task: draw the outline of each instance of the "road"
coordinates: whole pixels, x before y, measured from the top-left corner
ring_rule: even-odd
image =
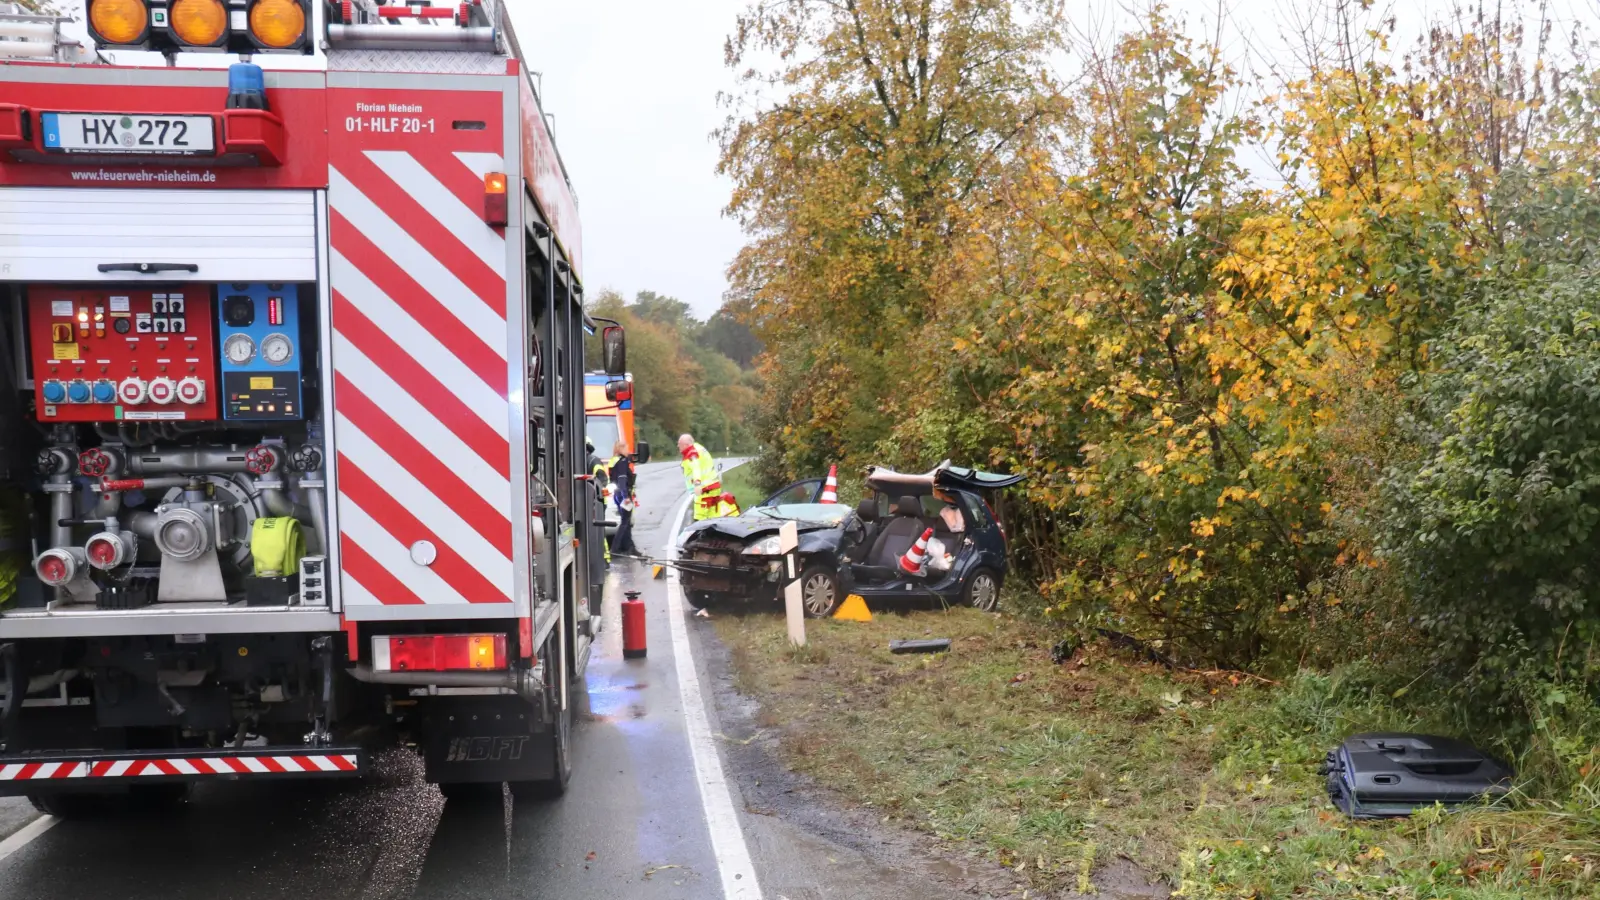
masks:
[[[674,582],[651,579],[647,566],[619,561],[607,583],[605,632],[581,693],[574,739],[575,772],[567,796],[555,802],[513,804],[509,796],[449,804],[422,780],[419,761],[396,751],[378,760],[376,777],[349,783],[214,784],[198,788],[183,809],[166,812],[121,811],[95,822],[35,818],[15,800],[0,808],[0,835],[22,828],[0,845],[0,897],[9,900],[79,900],[88,896],[134,900],[197,900],[308,897],[358,900],[527,898],[677,900],[793,900],[955,896],[928,884],[920,866],[884,859],[885,841],[864,833],[856,821],[796,805],[805,791],[746,742],[723,740],[723,715],[734,717],[741,733],[755,733],[748,711],[728,689],[725,672],[713,670],[722,652],[706,620],[691,617]],[[658,553],[673,542],[686,504],[676,462],[641,466],[636,541],[644,551]],[[624,590],[641,590],[647,606],[648,658],[623,660],[617,605]],[[746,792],[759,796],[763,812],[753,812]]]

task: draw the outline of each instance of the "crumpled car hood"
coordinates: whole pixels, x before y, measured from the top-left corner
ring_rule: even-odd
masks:
[[[787,520],[758,515],[743,515],[741,516],[705,520],[690,527],[684,540],[687,544],[700,535],[713,535],[745,541],[776,533]],[[839,528],[838,524],[796,521],[797,529],[801,534],[830,529]]]

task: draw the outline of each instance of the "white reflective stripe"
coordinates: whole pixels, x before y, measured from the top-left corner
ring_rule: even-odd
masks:
[[[328,772],[329,771],[338,771],[338,766],[333,762],[331,757],[325,756],[314,756],[309,758],[320,771]]]
[[[341,495],[339,505],[339,523],[343,538],[353,542],[369,555],[382,568],[405,583],[412,593],[427,604],[465,604],[469,602],[453,587],[429,567],[420,565],[411,559],[409,548],[401,544],[378,522],[345,495]],[[345,445],[347,434],[341,421],[339,436],[340,443]]]
[[[358,765],[358,757],[354,754],[343,754],[343,759],[350,764],[351,768]]]
[[[508,554],[509,548],[498,548],[468,523],[455,509],[443,502],[343,415],[335,415],[339,449],[348,460],[387,493],[404,502],[409,512],[444,544],[480,573],[509,600],[513,594],[513,566]],[[509,498],[510,484],[502,482],[505,491],[493,505],[496,509]],[[431,571],[412,562],[409,567]],[[414,432],[420,436],[429,436],[427,432]],[[341,491],[341,500],[349,499]]]
[[[160,768],[156,759],[148,759],[143,761],[143,769],[137,773],[139,777],[152,776],[164,776],[168,774]]]
[[[67,764],[61,763],[42,763],[35,771],[31,777],[34,779],[50,779],[60,766]]]
[[[337,373],[349,379],[351,383],[399,427],[414,437],[444,467],[450,470],[474,492],[498,509],[507,501],[510,481],[482,457],[336,330],[334,334],[334,357]],[[504,402],[495,398],[501,409],[506,409]]]
[[[491,172],[499,172],[504,173],[504,158],[498,154],[457,151],[453,155],[480,179],[485,175]],[[508,173],[508,183],[512,179]]]
[[[292,772],[297,772],[304,771],[301,765],[291,757],[287,756],[276,756],[272,757],[285,771]]]
[[[102,777],[118,777],[123,775],[133,764],[134,760],[118,760],[107,769]]]
[[[447,299],[446,308],[472,330],[481,335],[499,336],[505,334],[506,320],[497,310],[504,311],[505,297],[481,299],[433,256],[425,247],[391,219],[338,171],[330,166],[329,204],[386,256],[404,269],[417,284],[434,297]],[[345,290],[337,274],[332,281],[335,290]],[[504,348],[489,344],[504,359]]]
[[[330,256],[330,270],[338,292],[377,326],[410,357],[426,368],[430,374],[504,438],[508,433],[507,400],[412,316],[340,253],[333,251]],[[496,332],[474,332],[489,339],[482,342],[487,347],[496,351]],[[342,361],[335,356],[336,367],[342,368]]]
[[[24,766],[21,764],[7,764],[2,768],[0,768],[0,780],[16,780],[18,774]]]
[[[373,657],[373,667],[375,671],[389,672],[391,668],[391,660],[390,639],[386,636],[377,636],[372,639]]]
[[[90,762],[80,762],[73,764],[73,771],[65,777],[72,778],[83,778],[89,776],[92,766]]]
[[[256,773],[266,773],[270,771],[260,760],[254,757],[241,757],[240,759],[251,772]]]
[[[383,606],[384,604],[347,572],[343,572],[342,579],[343,600],[346,607],[371,606]]]
[[[186,759],[182,758],[173,758],[166,761],[184,775],[197,775],[201,773],[193,764]]]
[[[440,224],[493,271],[503,275],[506,262],[505,240],[485,222],[482,212],[471,209],[414,158],[404,151],[385,151],[367,150],[364,154],[393,181],[424,208]]]
[[[216,757],[210,757],[203,760],[208,768],[217,774],[232,774],[233,770],[228,764],[224,758]]]

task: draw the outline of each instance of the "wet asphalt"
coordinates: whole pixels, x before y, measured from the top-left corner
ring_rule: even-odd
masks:
[[[373,776],[360,781],[217,784],[198,787],[184,806],[172,811],[117,810],[96,821],[62,821],[0,860],[0,897],[4,900],[76,900],[93,897],[163,900],[346,898],[353,900],[536,898],[571,900],[713,900],[724,896],[689,746],[669,629],[666,580],[653,580],[647,565],[619,560],[607,581],[605,628],[576,701],[574,772],[568,793],[556,802],[517,802],[498,792],[448,802],[422,779],[420,761],[406,751],[391,751],[377,760]],[[718,747],[742,827],[766,899],[954,897],[929,882],[929,873],[882,859],[884,846],[903,862],[916,854],[865,835],[864,822],[818,812],[799,782],[774,790],[783,772],[747,740]],[[714,733],[755,733],[752,708],[731,692],[724,652],[707,621],[690,618],[688,633]],[[684,485],[674,462],[642,466],[636,540],[647,553],[659,553],[673,536]],[[623,590],[642,590],[647,609],[648,657],[623,660],[618,609]],[[0,838],[35,819],[22,800],[0,801]],[[745,793],[762,795],[760,809],[749,805]]]

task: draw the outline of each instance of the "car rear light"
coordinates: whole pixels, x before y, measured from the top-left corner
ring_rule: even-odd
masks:
[[[433,672],[507,669],[506,634],[465,634],[461,635],[386,635],[373,637],[373,665],[375,670],[401,672],[410,671]]]
[[[983,499],[985,507],[991,518],[995,523],[1003,540],[1008,540],[1003,524],[992,508],[987,499]]]

